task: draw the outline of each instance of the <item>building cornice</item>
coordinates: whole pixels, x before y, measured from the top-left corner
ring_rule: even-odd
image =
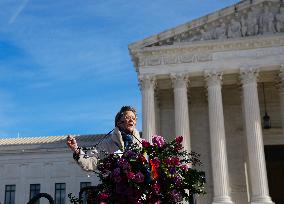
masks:
[[[234,39],[222,41],[201,42],[188,44],[184,43],[179,45],[166,46],[160,47],[153,47],[143,48],[142,50],[135,54],[136,62],[136,69],[147,66],[168,65],[174,64],[191,63],[205,62],[212,61],[214,53],[223,52],[245,50],[257,49],[284,46],[284,36],[282,33],[281,35],[265,36],[261,36],[237,39]]]

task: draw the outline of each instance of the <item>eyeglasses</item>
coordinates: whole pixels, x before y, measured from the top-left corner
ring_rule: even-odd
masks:
[[[128,121],[130,120],[135,121],[137,120],[137,117],[129,116],[124,116],[124,119]]]

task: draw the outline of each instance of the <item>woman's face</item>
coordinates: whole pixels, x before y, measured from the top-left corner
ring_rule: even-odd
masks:
[[[131,111],[126,111],[120,120],[120,124],[119,127],[124,131],[127,133],[133,133],[134,130],[136,126],[136,119],[137,119],[135,114]]]

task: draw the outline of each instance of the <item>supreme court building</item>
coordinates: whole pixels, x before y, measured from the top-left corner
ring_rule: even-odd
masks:
[[[201,154],[202,166],[196,167],[205,171],[207,195],[195,197],[195,204],[284,204],[284,194],[282,188],[284,180],[284,18],[284,0],[244,0],[236,4],[130,45],[129,49],[139,79],[142,96],[142,109],[143,137],[148,140],[155,133],[171,139],[178,135],[184,136],[184,144],[187,149]],[[0,139],[0,203],[19,204],[26,203],[35,193],[42,192],[52,195],[58,203],[69,203],[68,192],[77,195],[81,187],[98,184],[98,180],[95,175],[83,172],[75,162],[65,143],[66,136]],[[81,146],[90,146],[96,143],[103,135],[78,136],[77,140]],[[47,204],[47,200],[41,200],[40,204]],[[262,122],[266,115],[266,125]]]
[[[154,134],[159,134],[167,138],[172,138],[178,135],[185,136],[184,144],[186,148],[201,154],[201,160],[203,164],[200,168],[205,171],[207,182],[206,187],[207,195],[196,197],[197,204],[227,204],[231,203],[240,204],[268,204],[273,203],[284,204],[284,194],[282,188],[284,178],[284,30],[284,2],[280,0],[244,0],[236,4],[205,16],[134,43],[128,46],[139,79],[142,96],[142,115],[143,137],[149,139]],[[264,125],[263,116],[265,116],[266,125]]]

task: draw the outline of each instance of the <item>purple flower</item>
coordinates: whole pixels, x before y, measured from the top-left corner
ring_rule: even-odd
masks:
[[[130,167],[130,165],[127,160],[123,158],[119,158],[118,161],[118,166],[125,170],[125,169],[129,169]]]
[[[175,189],[171,191],[171,195],[173,200],[175,201],[173,202],[180,202],[184,199],[183,198],[180,192],[179,192]]]
[[[134,180],[136,183],[142,183],[144,180],[144,176],[140,171],[135,175]]]
[[[182,178],[180,176],[176,176],[175,178],[174,176],[174,185],[176,186],[180,186],[182,183]]]
[[[125,157],[130,158],[135,158],[137,155],[138,154],[133,151],[129,150],[127,150],[124,154]]]
[[[117,176],[120,176],[120,168],[115,168],[112,173],[113,178],[114,177]]]
[[[119,183],[121,180],[120,172],[120,168],[117,168],[113,170],[112,175],[113,178],[116,183]]]
[[[176,172],[176,167],[171,167],[170,166],[169,171],[171,174],[175,174]]]
[[[156,146],[161,147],[165,144],[165,141],[163,137],[162,136],[154,135],[152,139],[152,143]]]

